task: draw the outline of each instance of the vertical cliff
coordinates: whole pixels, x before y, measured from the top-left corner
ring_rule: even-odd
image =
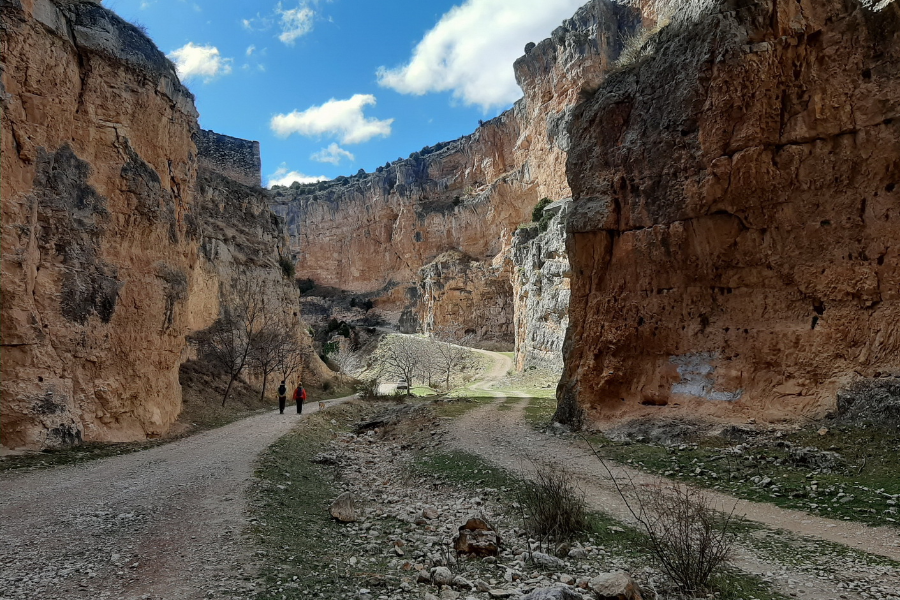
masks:
[[[817,415],[833,407],[836,390],[850,380],[900,369],[900,144],[900,8],[894,2],[876,14],[856,0],[718,2],[697,20],[675,20],[657,34],[647,55],[606,79],[594,96],[575,110],[570,128],[569,181],[575,202],[568,223],[572,293],[565,373],[557,418],[577,424],[582,418],[658,412],[664,405],[701,414],[771,418]]]
[[[260,191],[212,174],[198,181],[196,136],[200,136],[192,95],[178,80],[173,66],[143,33],[98,4],[90,1],[10,0],[2,3],[2,191],[2,367],[2,443],[7,446],[43,447],[87,441],[119,441],[163,434],[181,411],[180,364],[189,357],[185,336],[217,319],[226,264],[240,264],[261,273],[278,273],[275,238],[281,237]],[[232,206],[240,206],[244,216],[218,215]]]
[[[566,222],[571,204],[570,198],[552,203],[544,209],[545,218],[550,217],[545,226],[539,223],[520,228],[515,235],[511,252],[511,261],[515,268],[513,275],[514,300],[516,304],[514,312],[516,366],[518,370],[534,368],[561,374],[563,367],[563,345],[569,321],[568,313],[570,296],[569,263],[566,251]]]
[[[500,268],[518,225],[529,220],[532,209],[541,197],[561,198],[570,196],[565,173],[566,152],[569,144],[566,123],[582,89],[596,87],[621,49],[623,36],[635,30],[641,22],[638,12],[606,0],[592,0],[539,44],[530,46],[513,67],[524,96],[513,108],[480,126],[472,135],[417,151],[408,158],[385,165],[373,173],[276,191],[272,209],[287,220],[299,277],[354,293],[378,292],[376,305],[397,319],[403,314],[405,328],[422,328],[425,323],[457,318],[460,332],[474,331],[479,340],[510,343],[513,301],[509,267]],[[459,293],[435,293],[435,266],[423,269],[441,256],[439,272],[458,282],[465,281],[475,296],[491,297],[485,304],[474,302],[473,310],[459,311],[452,305],[460,299]],[[461,256],[463,261],[451,268],[446,257]],[[444,289],[453,289],[456,283],[438,284]],[[494,274],[506,281],[495,283]]]

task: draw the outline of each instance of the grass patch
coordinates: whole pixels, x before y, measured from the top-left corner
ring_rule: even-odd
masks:
[[[413,464],[413,468],[420,473],[441,479],[450,483],[461,484],[473,484],[497,489],[518,490],[523,481],[502,468],[494,466],[475,454],[457,450],[428,453],[418,456]]]
[[[525,420],[534,427],[543,427],[549,424],[557,406],[556,400],[555,397],[535,398],[530,398],[528,404],[525,408],[524,413]]]
[[[430,387],[426,386],[415,386],[410,389],[410,394],[417,397],[425,397],[434,396],[438,395],[438,392]]]
[[[336,406],[310,416],[261,455],[256,473],[258,480],[251,495],[251,531],[256,536],[260,550],[262,569],[260,575],[265,588],[257,597],[265,599],[306,599],[321,593],[328,597],[353,597],[376,565],[368,564],[350,565],[349,560],[354,552],[346,527],[331,518],[327,508],[338,493],[336,483],[338,475],[337,468],[313,464],[312,457],[326,449],[335,429],[345,429],[364,416],[378,410],[379,404],[367,404],[357,401]],[[330,424],[333,418],[339,425]]]
[[[158,446],[174,440],[171,439],[160,439],[137,442],[119,443],[87,443],[76,446],[41,451],[18,455],[8,455],[0,459],[0,472],[25,471],[30,471],[62,466],[79,464],[98,459],[128,454]]]
[[[599,451],[605,456],[645,470],[704,487],[725,491],[743,499],[769,503],[834,519],[859,521],[871,525],[900,526],[900,455],[900,440],[891,434],[856,428],[840,428],[822,436],[811,430],[790,433],[770,444],[745,444],[740,453],[733,450],[737,444],[717,436],[675,447],[640,443],[614,443],[604,437],[595,440],[604,446]],[[791,448],[811,448],[840,454],[845,460],[834,468],[824,469],[799,463],[791,453]]]
[[[447,397],[442,399],[434,400],[431,406],[437,416],[445,418],[457,418],[472,410],[488,404],[495,399],[492,395],[487,397]]]

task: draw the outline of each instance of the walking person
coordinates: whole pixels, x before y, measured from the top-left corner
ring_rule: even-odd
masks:
[[[286,381],[282,380],[280,385],[278,389],[278,394],[279,408],[280,414],[284,414],[284,412],[286,405],[286,392],[287,390],[286,385]]]
[[[293,395],[293,398],[296,403],[297,409],[297,414],[302,414],[302,410],[303,404],[307,398],[307,394],[305,390],[302,386],[302,382],[297,385]]]

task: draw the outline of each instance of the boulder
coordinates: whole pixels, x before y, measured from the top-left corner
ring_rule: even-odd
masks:
[[[473,588],[473,584],[462,576],[456,575],[451,582],[451,586],[458,589],[464,589],[469,590]]]
[[[558,586],[559,587],[537,589],[519,599],[521,600],[582,600],[582,596],[566,587]]]
[[[590,581],[590,587],[598,600],[643,600],[640,591],[639,587],[627,573],[621,571],[617,572],[600,574]]]
[[[458,555],[463,554],[471,554],[482,557],[498,555],[500,547],[501,539],[496,530],[485,521],[477,518],[470,518],[465,524],[459,528],[459,534],[454,540],[454,547]]]
[[[534,552],[529,556],[534,564],[543,568],[557,569],[562,568],[566,565],[562,560],[547,554],[540,552]]]
[[[330,508],[330,514],[339,521],[344,522],[354,522],[357,520],[355,503],[351,492],[344,492],[333,501]]]
[[[431,579],[434,584],[438,586],[451,584],[454,578],[453,573],[446,567],[434,567],[431,572]]]

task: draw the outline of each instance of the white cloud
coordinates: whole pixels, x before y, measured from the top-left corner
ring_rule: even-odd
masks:
[[[345,158],[352,162],[356,158],[353,154],[342,148],[336,143],[332,143],[327,147],[311,155],[310,158],[315,161],[337,165]]]
[[[270,188],[276,185],[283,186],[290,186],[293,182],[298,182],[302,184],[311,183],[328,180],[330,178],[323,176],[308,176],[297,171],[289,171],[284,162],[273,174],[269,176],[268,183],[268,187]]]
[[[199,46],[191,42],[167,55],[175,64],[177,72],[180,78],[185,81],[199,76],[208,81],[218,75],[226,75],[231,73],[233,59],[221,57],[218,49],[213,46]]]
[[[253,32],[258,31],[264,31],[270,28],[273,24],[273,19],[269,16],[263,16],[258,12],[255,17],[241,19],[242,26],[249,31]]]
[[[254,45],[250,45],[246,50],[246,56],[252,56],[255,50],[256,50],[256,46]]]
[[[388,137],[391,133],[391,125],[395,119],[380,120],[366,117],[363,113],[365,106],[377,104],[375,96],[371,95],[356,94],[347,100],[338,100],[332,99],[320,106],[313,106],[302,112],[294,111],[288,114],[278,114],[273,117],[270,124],[272,131],[283,138],[295,133],[309,137],[327,134],[340,138],[341,143],[350,144],[365,142],[377,136]]]
[[[378,72],[379,84],[402,93],[420,95],[430,92],[451,91],[466,104],[479,105],[485,109],[507,105],[521,97],[521,91],[515,81],[512,64],[524,51],[525,43],[543,41],[564,19],[570,17],[585,0],[516,0],[466,0],[463,4],[448,11],[417,45],[409,62],[394,69],[380,68]]]
[[[294,45],[296,39],[308,33],[312,30],[313,24],[314,11],[304,3],[292,9],[284,10],[280,1],[274,10],[280,17],[280,22],[282,33],[278,36],[281,41],[288,45]]]

